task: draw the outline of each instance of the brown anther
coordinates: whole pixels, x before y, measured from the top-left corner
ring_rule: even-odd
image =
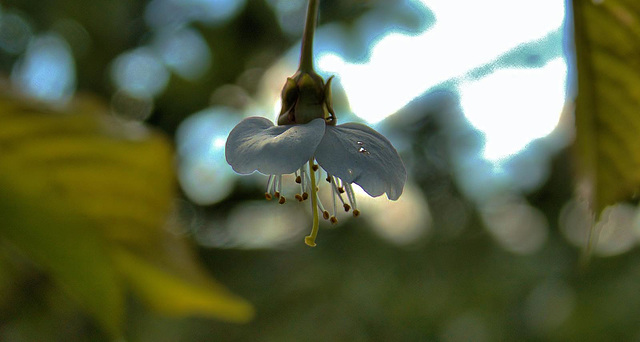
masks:
[[[302,199],[305,200],[307,200],[309,196],[308,193],[304,192],[302,195]]]
[[[295,180],[296,183],[300,184],[302,179],[301,176],[297,176]]]
[[[345,212],[348,212],[351,208],[351,206],[349,204],[345,203],[344,204],[344,208]]]
[[[268,201],[272,200],[272,195],[269,193],[265,193],[265,197],[267,201],[268,199]]]
[[[303,200],[303,198],[300,194],[296,194],[295,196],[296,200],[298,200],[300,202],[304,201]]]
[[[284,196],[280,196],[278,204],[279,202],[279,204],[283,204],[287,201],[286,200]]]
[[[345,191],[343,187],[339,187],[338,190],[340,194],[341,192],[341,194],[345,192]]]
[[[330,183],[331,181],[330,177],[328,177],[327,176],[326,181]]]
[[[329,219],[330,215],[328,211],[324,211],[323,213],[323,217],[325,220]]]
[[[360,215],[360,211],[358,209],[354,209],[353,211],[353,215],[354,217],[358,217]]]
[[[330,219],[331,224],[336,224],[338,221],[336,217],[335,216],[331,216]]]
[[[319,168],[318,164],[314,164],[312,167],[313,171],[317,171]]]
[[[276,191],[274,194],[275,199],[276,198],[280,198],[280,193]]]

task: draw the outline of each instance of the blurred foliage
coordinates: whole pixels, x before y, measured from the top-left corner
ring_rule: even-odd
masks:
[[[166,91],[155,99],[153,112],[147,123],[163,132],[113,118],[102,101],[114,95],[108,69],[117,55],[150,42],[154,34],[144,21],[146,1],[6,0],[1,10],[23,13],[36,32],[56,31],[67,39],[75,57],[79,89],[98,98],[81,97],[65,109],[53,109],[7,93],[0,98],[0,298],[0,339],[11,341],[85,340],[97,341],[110,339],[103,331],[135,341],[206,341],[213,340],[262,341],[333,340],[338,341],[401,340],[485,341],[500,340],[634,340],[640,336],[636,315],[640,307],[640,252],[636,249],[614,257],[593,260],[588,269],[579,270],[579,254],[561,234],[557,218],[572,193],[571,155],[566,150],[556,156],[546,185],[525,195],[528,203],[542,212],[549,228],[543,248],[525,256],[507,252],[484,228],[472,202],[464,198],[452,177],[451,146],[464,146],[470,154],[480,152],[483,140],[478,131],[459,131],[463,117],[456,95],[426,94],[384,124],[390,134],[405,138],[405,163],[413,170],[412,181],[427,198],[433,222],[429,236],[402,248],[376,237],[368,220],[346,221],[337,229],[325,229],[319,237],[320,248],[310,250],[300,243],[288,249],[255,250],[195,249],[188,240],[222,227],[229,213],[261,195],[254,183],[239,183],[226,201],[207,207],[193,207],[192,227],[184,217],[175,217],[174,153],[169,139],[184,118],[212,104],[228,105],[231,97],[217,91],[231,84],[248,99],[257,94],[263,73],[299,39],[281,28],[270,0],[248,0],[239,15],[217,24],[190,23],[205,39],[213,55],[212,68],[195,81],[172,75]],[[637,187],[637,107],[638,4],[630,0],[574,1],[580,96],[577,103],[578,149],[585,157],[581,168],[596,209],[629,197]],[[357,33],[358,19],[370,13],[377,35],[392,29],[416,34],[435,22],[435,17],[420,18],[414,10],[417,2],[406,0],[322,0],[320,24],[341,24],[348,34],[350,58],[361,59],[366,42]],[[227,324],[223,321],[246,322],[253,316],[253,305],[231,293],[209,276],[209,272],[254,305],[256,318],[243,325]],[[1,54],[0,71],[8,76],[19,55]],[[68,27],[87,31],[76,36]],[[79,26],[60,25],[70,20]]]
[[[19,172],[7,168],[8,163],[4,163],[7,159],[3,159],[3,168],[0,177],[0,185],[3,190],[0,199],[0,212],[4,220],[0,234],[2,239],[11,243],[52,273],[54,278],[74,296],[88,310],[98,318],[105,328],[115,335],[119,335],[124,313],[124,299],[122,290],[107,254],[105,246],[94,231],[86,229],[92,225],[81,218],[66,215],[69,209],[60,205],[59,199],[40,189],[36,182],[25,184]],[[5,281],[12,281],[7,274]]]
[[[606,207],[619,201],[637,197],[640,185],[640,117],[637,112],[640,107],[640,66],[637,57],[640,52],[640,3],[634,0],[600,1],[574,0],[575,37],[578,78],[578,94],[576,106],[577,149],[581,158],[579,171],[582,178],[578,180],[578,189],[591,203],[597,215]]]
[[[211,316],[231,321],[247,321],[253,313],[250,305],[227,292],[198,267],[186,246],[166,229],[174,195],[175,182],[172,170],[172,151],[165,136],[141,126],[132,126],[115,120],[97,100],[86,99],[75,102],[71,108],[59,111],[21,99],[16,96],[5,94],[0,98],[0,119],[3,123],[0,133],[0,189],[0,214],[4,219],[0,231],[0,242],[11,245],[45,270],[82,306],[95,316],[105,329],[115,336],[121,335],[124,318],[125,284],[154,309],[166,314]]]

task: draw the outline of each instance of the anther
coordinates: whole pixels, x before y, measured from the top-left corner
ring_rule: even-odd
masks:
[[[280,194],[277,190],[274,194],[275,199],[276,198],[280,198]]]
[[[304,192],[302,195],[302,200],[307,200],[309,196],[307,192]]]
[[[335,216],[331,216],[330,219],[331,224],[336,224],[338,221],[336,217]]]
[[[296,194],[295,196],[296,200],[299,200],[297,201],[302,202],[303,200],[303,196],[299,195],[301,194]]]
[[[341,192],[341,194],[345,192],[345,191],[343,187],[339,187],[338,190],[340,194]]]
[[[268,199],[268,201],[272,200],[272,195],[269,193],[265,193],[265,197],[267,201]]]
[[[330,218],[330,215],[328,211],[324,211],[323,213],[323,217],[326,221],[327,220]]]
[[[312,171],[317,171],[319,168],[318,164],[313,164],[312,169],[314,170]]]
[[[358,209],[354,209],[353,211],[353,215],[354,217],[358,217],[360,215],[360,211]]]
[[[331,178],[328,176],[326,179],[326,181],[330,183],[331,182]]]
[[[296,183],[300,184],[302,181],[302,180],[301,176],[297,176],[295,180]]]
[[[351,206],[349,204],[345,203],[344,202],[344,206],[343,204],[345,212],[348,212],[351,208]],[[355,215],[355,211],[354,209],[354,213]]]
[[[279,202],[279,204],[283,204],[287,201],[286,200],[284,196],[280,196],[278,204]]]

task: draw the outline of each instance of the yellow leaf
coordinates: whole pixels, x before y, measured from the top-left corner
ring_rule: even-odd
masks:
[[[114,257],[120,270],[136,293],[151,307],[157,311],[169,315],[179,315],[212,316],[232,322],[248,322],[253,316],[254,312],[252,306],[244,300],[233,295],[220,285],[209,279],[189,280],[179,277],[157,266],[151,264],[124,250],[115,250]]]
[[[68,204],[74,212],[90,218],[103,236],[111,242],[124,244],[140,250],[153,249],[162,241],[160,231],[170,210],[175,190],[173,167],[173,156],[170,144],[164,136],[140,126],[129,126],[117,121],[96,101],[87,100],[79,101],[63,112],[56,112],[11,98],[0,98],[0,146],[2,150],[0,165],[10,165],[26,185],[39,187],[40,192],[49,193]]]
[[[170,315],[200,315],[235,321],[245,321],[251,317],[251,306],[222,288],[198,266],[194,258],[175,258],[175,250],[184,248],[184,242],[171,235],[165,228],[176,192],[172,148],[166,137],[139,124],[122,123],[109,115],[105,107],[95,100],[81,100],[62,110],[54,110],[0,93],[0,185],[7,184],[11,190],[0,193],[0,214],[11,218],[11,227],[0,229],[0,238],[6,236],[38,262],[46,267],[65,284],[71,293],[111,331],[122,322],[122,294],[118,280],[123,279],[153,308]],[[140,274],[155,280],[142,279]]]
[[[579,190],[590,202],[597,215],[607,206],[619,201],[635,197],[640,189],[640,58],[640,3],[636,0],[607,0],[603,1],[581,0],[573,0],[578,81],[578,94],[576,106],[576,148],[579,155]]]
[[[64,288],[114,336],[120,336],[124,311],[123,289],[103,241],[99,237],[96,231],[87,228],[89,223],[80,218],[66,215],[67,209],[48,194],[37,193],[28,187],[21,187],[22,182],[14,174],[6,173],[7,169],[0,169],[0,216],[2,220],[0,227],[0,237],[14,245],[51,273],[60,285]]]

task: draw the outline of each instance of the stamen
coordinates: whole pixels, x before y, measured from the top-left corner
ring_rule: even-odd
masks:
[[[336,193],[341,203],[345,204],[345,202],[342,197],[341,193],[339,190],[342,188],[338,188],[338,183],[339,179],[336,177],[332,176],[332,186],[334,193]],[[341,191],[344,192],[344,191],[345,190]]]
[[[318,197],[317,201],[317,205],[320,210],[323,214],[323,217],[326,219],[330,218],[329,217],[329,212],[325,210],[324,205],[323,207],[322,203]]]
[[[332,183],[331,187],[332,191],[332,198],[333,210],[333,214],[335,215],[337,211],[336,200],[336,192],[335,188]],[[327,178],[330,182],[332,179],[332,177],[328,176]]]
[[[347,194],[349,198],[349,203],[350,201],[352,208],[353,206],[353,215],[354,217],[358,217],[360,215],[360,211],[357,209],[357,205],[354,191],[350,183],[346,183],[345,187]]]
[[[309,236],[305,237],[305,242],[308,246],[312,247],[316,246],[315,240],[317,236],[319,227],[319,220],[317,207],[315,202],[318,202],[317,193],[314,185],[312,188],[312,200],[313,220],[313,224],[311,232]],[[311,184],[315,184],[315,172],[310,172],[311,176]],[[309,161],[309,165],[313,165],[313,156]]]
[[[279,176],[275,175],[273,177],[273,183],[272,181],[271,186],[270,193],[272,193],[273,194],[275,198],[279,198],[280,194],[278,190],[277,191],[278,185],[278,177]]]
[[[343,205],[345,212],[348,212],[351,208],[349,204],[345,203]]]
[[[300,184],[302,180],[301,176],[299,175],[297,175],[295,181],[296,183]]]
[[[278,193],[282,193],[282,175],[278,175],[277,178],[277,186],[276,190]]]
[[[278,203],[280,204],[284,204],[286,202],[286,198],[284,196],[280,196],[279,201]]]
[[[313,172],[309,171],[306,175],[305,192],[311,190],[311,185],[309,184],[316,184],[315,189],[316,193],[318,191],[318,187],[317,185],[319,181],[319,179],[317,180],[315,180],[315,172]],[[311,175],[313,179],[313,180],[309,178],[309,175]],[[304,193],[303,196],[304,198]]]
[[[299,195],[301,194],[296,194],[295,196],[296,200],[299,200],[297,201],[302,202],[303,200],[303,196]]]
[[[300,169],[301,182],[300,183],[301,191],[304,201],[304,194],[306,193],[307,175],[305,171],[306,166],[304,164]]]
[[[315,183],[317,188],[318,188],[321,180],[321,177],[318,176],[316,181]],[[319,169],[318,168],[319,167],[314,168],[314,172],[315,172]],[[317,172],[320,174],[321,174],[321,172]],[[314,166],[318,166],[317,164]]]
[[[338,192],[341,194],[345,192],[344,187],[344,182],[340,179],[336,177],[334,177],[334,181],[337,187]]]
[[[302,195],[302,197],[303,201],[308,199],[309,196],[307,192],[304,192]]]
[[[265,197],[267,200],[271,200],[272,198],[272,194],[271,196],[272,190],[272,188],[275,177],[274,175],[269,175],[265,192]]]
[[[332,191],[332,194],[333,214],[329,219],[332,224],[336,224],[337,223],[337,219],[335,216],[337,211],[336,208],[336,193],[335,188],[332,183],[331,187]],[[331,182],[333,179],[332,177],[328,175],[326,180]]]
[[[312,168],[315,173],[316,170],[317,172],[319,168],[318,164],[314,164],[313,163]]]
[[[345,188],[349,201],[352,205],[355,209],[356,207],[355,202],[355,198],[351,184],[347,183],[346,182]]]

